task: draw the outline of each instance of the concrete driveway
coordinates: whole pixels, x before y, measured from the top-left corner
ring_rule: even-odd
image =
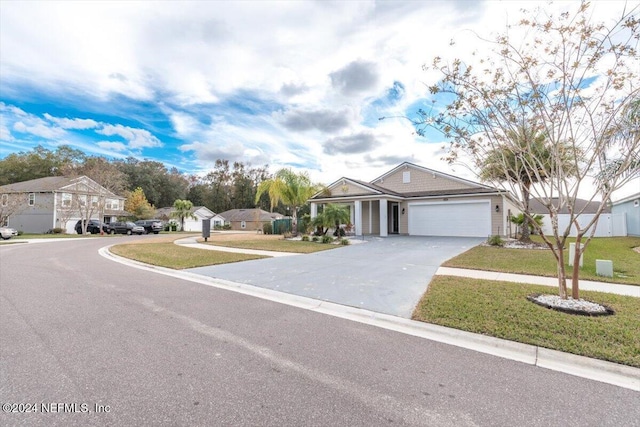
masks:
[[[391,236],[386,238],[368,237],[366,242],[301,256],[272,258],[229,264],[196,268],[187,270],[194,273],[294,294],[408,318],[430,282],[433,275],[441,263],[482,242],[482,238]]]

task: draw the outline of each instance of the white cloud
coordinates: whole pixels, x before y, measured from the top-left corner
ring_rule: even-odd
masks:
[[[45,112],[44,117],[49,121],[54,123],[63,129],[77,129],[81,130],[86,129],[91,129],[97,127],[98,123],[94,120],[90,119],[83,119],[75,118],[77,119],[60,118],[52,116]]]
[[[117,152],[121,152],[126,151],[127,148],[126,145],[120,142],[108,141],[101,141],[96,143],[96,145],[106,150],[112,150]]]
[[[108,136],[118,135],[127,141],[128,148],[135,150],[145,148],[158,147],[162,145],[159,139],[146,130],[133,128],[121,125],[120,124],[116,125],[105,124],[101,129],[96,130],[97,133]]]
[[[31,117],[24,121],[18,121],[13,124],[13,129],[17,132],[30,134],[47,139],[55,139],[63,137],[66,133],[63,129],[49,125],[42,120],[34,117]]]

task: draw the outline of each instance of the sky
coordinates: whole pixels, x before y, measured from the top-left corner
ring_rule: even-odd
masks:
[[[490,1],[254,1],[142,2],[128,1],[78,2],[0,1],[0,158],[41,145],[52,150],[65,143],[90,155],[158,160],[187,174],[205,174],[219,158],[257,166],[268,165],[271,172],[286,167],[308,172],[314,181],[328,184],[344,176],[369,181],[405,161],[477,181],[470,168],[443,162],[445,141],[438,135],[418,136],[407,118],[428,101],[428,88],[438,77],[422,68],[435,57],[464,57],[477,47],[476,33],[490,37],[518,20],[520,8],[551,7],[546,2]],[[596,2],[603,14],[622,7],[621,3]]]

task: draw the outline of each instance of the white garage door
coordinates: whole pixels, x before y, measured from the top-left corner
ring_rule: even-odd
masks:
[[[475,201],[471,202],[454,202],[409,204],[409,235],[437,236],[462,236],[485,237],[491,235],[491,213],[489,201]]]

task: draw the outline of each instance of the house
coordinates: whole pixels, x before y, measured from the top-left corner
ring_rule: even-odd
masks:
[[[184,231],[197,232],[201,232],[202,228],[203,220],[208,219],[210,220],[210,229],[212,230],[217,226],[222,226],[224,223],[224,218],[220,215],[213,212],[204,206],[193,206],[190,211],[194,217],[188,216],[184,218]],[[179,224],[179,220],[173,217],[173,213],[176,210],[172,207],[164,207],[156,210],[156,218],[165,221],[172,220]]]
[[[640,192],[612,203],[611,211],[615,217],[620,216],[624,225],[626,233],[622,235],[636,236],[640,237]]]
[[[609,206],[604,206],[601,213],[596,226],[594,237],[602,237],[621,236],[626,235],[622,221],[622,216],[618,215],[613,215]],[[586,200],[577,198],[574,203],[574,213],[580,215],[577,219],[581,227],[586,227],[593,218],[603,202]],[[531,199],[529,205],[531,213],[542,215],[543,219],[543,223],[542,230],[545,235],[552,235],[553,233],[548,209],[538,199]],[[558,223],[559,231],[562,233],[570,223],[571,217],[567,206],[563,206],[558,212]],[[569,236],[576,237],[576,227],[572,225]],[[555,206],[559,206],[559,200],[556,198],[551,198],[551,204]]]
[[[79,219],[94,219],[109,223],[126,214],[124,207],[125,198],[115,194],[86,176],[74,177],[55,176],[42,178],[5,185],[0,187],[0,203],[1,221],[6,222],[8,226],[27,233],[42,233],[55,228],[61,228],[68,233],[75,233],[74,227]]]
[[[271,213],[261,209],[254,208],[252,209],[232,209],[219,214],[225,218],[225,223],[230,225],[232,230],[249,230],[253,231],[258,230],[263,230],[264,224],[271,224],[274,220],[283,218],[283,215],[278,213]]]
[[[310,200],[312,217],[317,216],[319,206],[330,203],[344,204],[350,206],[351,222],[355,228],[356,235],[381,235],[398,234],[424,236],[463,236],[486,237],[490,235],[509,235],[512,226],[508,218],[519,211],[511,195],[491,187],[416,165],[409,162],[405,162],[369,182],[344,177],[329,185],[327,190],[314,195]]]

